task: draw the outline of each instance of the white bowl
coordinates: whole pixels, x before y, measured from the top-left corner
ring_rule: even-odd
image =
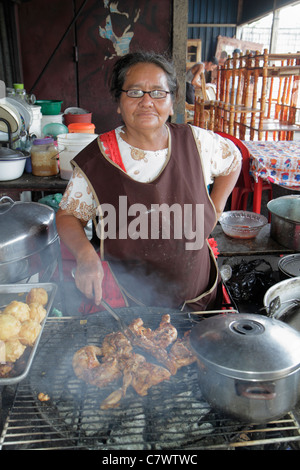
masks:
[[[19,178],[23,174],[26,162],[28,155],[23,154],[22,152],[14,151],[7,151],[5,156],[0,156],[0,181],[8,181],[13,180]]]

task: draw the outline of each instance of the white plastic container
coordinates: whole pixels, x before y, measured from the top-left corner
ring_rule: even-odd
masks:
[[[69,180],[72,174],[73,168],[70,162],[76,155],[90,143],[99,136],[96,134],[70,133],[66,134],[61,134],[57,136],[57,141],[59,153],[60,171],[60,175],[62,179]]]
[[[63,114],[61,113],[57,115],[42,115],[41,122],[41,128],[42,130],[44,126],[50,123],[58,123],[62,124],[63,122]]]

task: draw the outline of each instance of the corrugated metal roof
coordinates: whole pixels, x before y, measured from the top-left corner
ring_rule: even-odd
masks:
[[[295,0],[265,0],[261,1],[249,0],[243,0],[241,17],[240,18],[239,24],[244,24],[258,19],[263,16],[272,12],[274,8],[278,9],[287,5],[295,3]]]
[[[188,25],[188,39],[201,39],[202,43],[202,60],[206,60],[215,54],[218,36],[234,37],[236,33],[236,24],[237,18],[238,0],[189,0]]]
[[[239,24],[237,24],[238,20],[238,14],[239,0],[189,0],[188,15],[188,39],[201,39],[202,43],[202,60],[205,61],[215,54],[217,44],[218,36],[235,37],[236,33],[236,26],[252,21],[267,14],[273,10],[274,5],[279,8],[295,3],[295,0],[243,0],[242,5],[242,10],[239,15]]]

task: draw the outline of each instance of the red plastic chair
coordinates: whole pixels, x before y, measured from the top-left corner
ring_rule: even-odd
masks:
[[[254,179],[250,174],[250,155],[249,151],[242,141],[231,135],[221,132],[215,132],[223,137],[230,139],[239,149],[242,155],[242,167],[241,172],[235,187],[232,192],[231,206],[231,210],[247,210],[248,198],[249,194],[255,192],[255,203],[253,209],[254,212],[259,213],[261,208],[262,191],[267,190],[268,192],[268,200],[273,199],[273,193],[272,184],[265,181],[261,181],[260,184],[255,183]],[[270,220],[270,213],[269,215],[269,222]]]

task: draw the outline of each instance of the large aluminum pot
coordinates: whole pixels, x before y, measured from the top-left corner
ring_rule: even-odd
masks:
[[[271,214],[271,226],[270,233],[271,237],[280,244],[295,251],[300,251],[300,196],[296,195],[292,195],[288,196],[285,196],[274,199],[268,202],[267,207]]]
[[[191,331],[190,340],[191,346],[197,357],[200,388],[204,397],[212,407],[218,409],[225,414],[245,422],[260,423],[266,422],[279,417],[292,410],[297,402],[300,390],[300,335],[297,331],[280,321],[255,314],[229,314],[218,315],[202,321]]]
[[[58,235],[55,222],[55,213],[53,209],[43,204],[31,202],[15,202],[10,198],[5,196],[0,199],[0,224],[1,228],[0,237],[0,283],[4,284],[18,282],[30,277],[34,274],[51,267],[53,263],[60,255],[60,248]]]

